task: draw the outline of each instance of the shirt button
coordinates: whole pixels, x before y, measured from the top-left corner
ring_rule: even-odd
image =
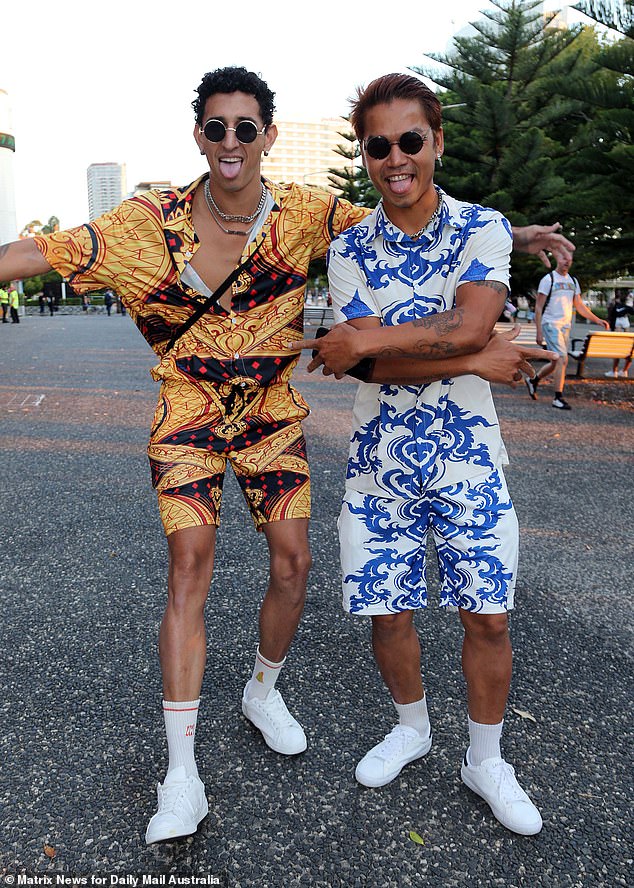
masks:
[[[237,319],[236,317],[232,317],[231,320],[232,325],[235,325],[237,323]]]
[[[234,359],[238,359],[240,356],[241,355],[237,352],[235,353],[234,354]]]

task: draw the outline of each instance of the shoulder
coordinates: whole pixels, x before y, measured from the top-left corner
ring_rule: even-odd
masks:
[[[366,251],[370,243],[376,235],[376,209],[370,212],[357,222],[340,233],[331,243],[329,253],[330,258],[335,255],[352,257]]]
[[[502,213],[492,208],[481,205],[459,200],[443,192],[443,200],[447,208],[447,221],[454,226],[465,230],[469,235],[486,228],[488,233],[497,233],[501,237],[512,240],[512,229],[509,221]]]

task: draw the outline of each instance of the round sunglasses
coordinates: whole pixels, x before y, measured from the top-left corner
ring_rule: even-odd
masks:
[[[255,141],[256,137],[266,131],[266,125],[260,131],[252,120],[245,120],[238,123],[236,127],[227,127],[220,119],[210,119],[205,124],[201,131],[209,141],[216,143],[222,142],[228,131],[234,132],[238,141],[244,144],[249,144]]]
[[[408,131],[401,134],[398,140],[390,142],[384,135],[373,136],[364,141],[364,148],[367,155],[374,159],[379,160],[387,158],[390,153],[392,145],[397,144],[402,152],[410,156],[418,154],[421,150],[427,138],[427,136],[414,131]]]

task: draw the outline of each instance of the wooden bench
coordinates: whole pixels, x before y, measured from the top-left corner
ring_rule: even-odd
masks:
[[[568,356],[577,361],[576,378],[582,378],[586,360],[590,358],[613,359],[632,358],[634,351],[634,332],[597,331],[588,333],[584,339],[576,338],[572,340],[572,346]],[[582,343],[580,348],[575,347],[578,343]]]

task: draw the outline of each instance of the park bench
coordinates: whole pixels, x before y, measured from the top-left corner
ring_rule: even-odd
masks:
[[[634,332],[614,332],[606,330],[588,333],[584,339],[576,338],[572,340],[572,346],[568,356],[577,361],[576,378],[582,378],[586,360],[590,358],[611,359],[631,358],[634,353]],[[581,343],[581,348],[576,346]]]

